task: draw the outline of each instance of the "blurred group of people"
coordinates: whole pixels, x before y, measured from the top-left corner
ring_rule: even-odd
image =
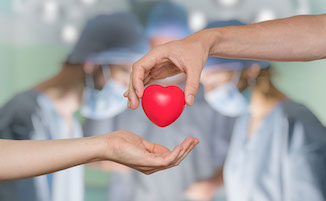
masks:
[[[113,162],[99,162],[92,165],[111,171],[108,201],[184,201],[188,200],[203,201],[218,199],[219,192],[224,188],[227,200],[233,201],[244,200],[274,201],[279,200],[308,200],[321,201],[326,199],[326,130],[317,118],[303,105],[293,102],[273,85],[271,63],[260,61],[216,58],[210,57],[203,71],[199,91],[193,106],[186,107],[180,118],[166,129],[158,127],[148,120],[141,108],[134,111],[127,109],[127,101],[122,94],[127,90],[132,64],[153,48],[170,41],[181,39],[191,34],[189,27],[187,12],[180,6],[172,3],[160,3],[154,7],[144,28],[135,15],[128,13],[119,13],[98,16],[88,21],[77,43],[62,65],[61,72],[31,89],[16,95],[3,108],[0,115],[0,138],[5,139],[28,140],[61,139],[95,135],[123,129],[136,133],[145,139],[172,148],[186,137],[191,136],[200,139],[200,143],[180,166],[151,175],[145,175]],[[13,201],[82,201],[84,197],[84,174],[82,165],[70,169],[47,175],[21,180],[0,183],[0,200]],[[155,82],[164,86],[175,85],[184,87],[185,75],[181,74]],[[244,25],[239,20],[215,21],[208,24],[206,28]],[[82,127],[75,114],[78,110],[86,120]]]

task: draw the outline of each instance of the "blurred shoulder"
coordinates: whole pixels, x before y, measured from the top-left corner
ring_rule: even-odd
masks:
[[[294,122],[299,122],[308,127],[311,126],[324,128],[324,127],[320,121],[305,105],[291,101],[285,101],[281,103],[280,106],[282,113],[289,121]]]
[[[29,114],[33,112],[38,105],[37,102],[37,97],[38,97],[40,93],[32,90],[28,90],[17,94],[11,99],[1,108],[1,112],[0,115],[20,115]]]
[[[20,93],[16,95],[10,100],[2,107],[0,109],[0,124],[1,138],[18,139],[28,139],[27,135],[31,131],[33,127],[32,120],[32,115],[36,112],[39,107],[37,102],[37,98],[40,93],[32,90],[28,90]]]
[[[323,125],[313,113],[305,106],[301,104],[291,101],[284,101],[280,106],[282,114],[284,118],[285,124],[282,125],[282,129],[287,131],[287,145],[290,151],[297,153],[318,151],[322,149],[323,151],[326,147],[326,129]]]

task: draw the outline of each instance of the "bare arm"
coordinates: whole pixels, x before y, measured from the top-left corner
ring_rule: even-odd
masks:
[[[85,138],[54,140],[45,140],[41,141],[33,140],[22,141],[12,140],[0,140],[0,181],[18,179],[46,174],[68,168],[78,165],[95,161],[104,160],[108,160],[123,164],[147,174],[149,174],[178,165],[194,147],[199,142],[198,139],[189,137],[181,145],[177,145],[172,152],[161,145],[148,142],[136,135],[127,131],[120,130],[115,132],[103,135]]]
[[[15,140],[0,140],[0,180],[8,180],[36,176],[60,170],[100,159],[96,154],[97,154],[101,148],[97,143],[96,139],[86,138],[79,138],[77,139],[51,140],[42,140],[44,141],[32,140],[21,141]]]
[[[326,58],[326,14],[322,15],[315,15],[297,16],[289,18],[263,22],[245,26],[239,26],[210,29],[205,34],[215,35],[214,39],[212,40],[209,55],[214,56],[232,58],[237,58],[254,59],[276,61],[308,61],[322,59]]]
[[[178,41],[170,42],[155,48],[134,64],[132,72],[128,91],[124,95],[129,98],[128,107],[135,110],[139,104],[139,98],[143,96],[144,86],[156,80],[163,79],[182,72],[186,73],[187,77],[185,89],[185,100],[188,105],[192,105],[198,89],[201,72],[206,62],[208,56],[213,56],[229,58],[249,59],[279,61],[308,61],[326,58],[326,14],[322,15],[314,15],[299,16],[254,24],[242,26],[235,26],[203,30]]]

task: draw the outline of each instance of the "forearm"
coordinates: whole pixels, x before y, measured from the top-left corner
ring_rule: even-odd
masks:
[[[98,160],[99,155],[101,147],[96,137],[91,137],[89,138],[68,139],[60,140],[45,140],[41,141],[33,140],[24,141],[8,140],[0,140],[0,181],[25,178],[45,174],[64,169],[85,163]]]
[[[205,40],[210,51],[208,55],[213,56],[231,58],[254,59],[260,60],[281,61],[308,61],[326,58],[326,15],[316,15],[314,16],[298,16],[272,21],[268,21],[250,25],[218,28],[210,29],[199,32]]]

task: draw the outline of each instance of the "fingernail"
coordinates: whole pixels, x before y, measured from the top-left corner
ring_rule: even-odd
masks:
[[[194,102],[194,96],[193,95],[189,95],[187,98],[187,101],[188,105],[192,105]]]

